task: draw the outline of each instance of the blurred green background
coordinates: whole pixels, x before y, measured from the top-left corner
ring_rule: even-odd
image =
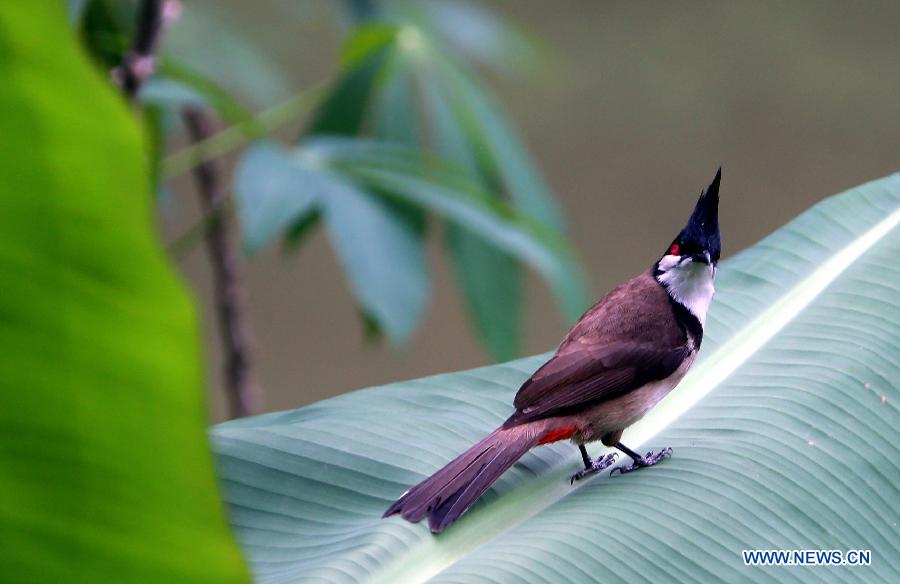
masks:
[[[726,257],[747,246],[825,196],[896,170],[900,141],[900,34],[900,5],[896,2],[595,2],[483,1],[498,16],[521,27],[540,50],[538,58],[517,75],[481,70],[564,208],[573,241],[583,261],[593,299],[650,264],[684,221],[696,196],[720,164],[724,167],[721,218]],[[432,292],[426,314],[405,350],[366,342],[345,278],[321,229],[295,254],[283,255],[275,245],[242,265],[244,304],[254,329],[254,374],[262,390],[263,411],[292,408],[354,388],[485,364],[491,360],[473,335],[439,240],[429,239]],[[340,53],[344,7],[341,3],[283,1],[186,2],[181,17],[164,36],[164,50],[196,68],[216,72],[218,80],[256,75],[252,90],[240,96],[256,110],[333,75]],[[209,265],[201,247],[183,257],[180,266],[203,304],[213,421],[227,417],[222,387],[222,357],[211,295]],[[532,272],[526,276],[523,355],[552,349],[567,329],[546,287]],[[160,215],[166,238],[171,240],[197,221],[199,214],[188,175],[173,181]],[[226,34],[246,52],[223,54],[217,41]],[[299,123],[283,135],[296,136]]]

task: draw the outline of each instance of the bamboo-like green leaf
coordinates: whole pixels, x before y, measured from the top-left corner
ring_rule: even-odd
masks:
[[[418,147],[420,139],[420,126],[416,107],[414,79],[399,57],[395,53],[386,67],[381,85],[381,89],[376,98],[376,112],[374,118],[374,133],[379,139],[411,147]]]
[[[459,287],[467,306],[469,315],[479,337],[495,361],[509,360],[519,356],[522,336],[521,318],[523,269],[514,256],[495,247],[477,234],[451,223],[446,226],[446,243]]]
[[[325,168],[311,148],[288,150],[269,143],[260,143],[247,150],[238,166],[235,186],[240,220],[243,228],[245,245],[251,251],[257,250],[278,233],[293,225],[304,225],[313,217],[322,216],[331,241],[355,296],[373,324],[383,327],[393,342],[400,344],[407,340],[424,310],[428,294],[428,278],[420,229],[414,218],[410,218],[373,193],[363,191],[354,183]]]
[[[562,215],[538,171],[533,166],[523,146],[494,103],[488,91],[477,83],[461,65],[435,47],[430,47],[427,57],[416,62],[424,88],[423,97],[433,128],[438,150],[442,155],[468,169],[477,180],[491,187],[487,191],[496,193],[523,214],[557,232],[562,230]],[[475,327],[497,360],[507,359],[517,355],[521,314],[521,268],[502,250],[488,244],[475,233],[450,227],[447,231],[448,245],[459,282]],[[574,322],[585,306],[568,300],[557,285],[557,298],[567,319]],[[572,286],[579,286],[578,279],[564,278]]]
[[[107,78],[99,76],[76,42],[61,2],[0,2],[0,42],[4,72],[0,90],[0,280],[0,577],[3,582],[241,582],[248,574],[225,521],[206,435],[206,413],[199,353],[200,343],[194,306],[163,255],[155,228],[146,149],[135,117]]]
[[[523,39],[476,7],[408,4],[393,7],[382,21],[369,20],[351,33],[343,50],[343,73],[309,129],[311,134],[373,134],[385,141],[411,146],[430,136],[438,153],[464,170],[483,194],[502,199],[535,224],[542,224],[551,239],[560,240],[562,217],[551,194],[522,146],[488,93],[450,53],[459,52],[462,32],[452,30],[463,23],[474,36],[465,46],[479,45],[475,57],[507,61],[500,53]],[[454,270],[476,331],[496,360],[508,359],[518,355],[519,331],[521,327],[522,268],[517,255],[465,227],[450,223],[447,228],[447,247],[453,261]],[[572,321],[583,311],[583,278],[549,274],[566,319]],[[420,89],[429,117],[419,120],[415,90]],[[571,253],[566,268],[579,272]],[[407,202],[402,204],[408,214],[415,208]]]
[[[319,137],[290,152],[265,143],[247,150],[238,167],[236,185],[238,212],[243,227],[245,244],[251,251],[258,249],[278,233],[326,208],[333,186],[341,184],[340,192],[351,188],[380,201],[376,204],[400,230],[422,236],[421,211],[433,213],[474,234],[505,254],[533,267],[546,278],[568,318],[574,319],[585,307],[583,276],[567,243],[554,232],[532,222],[501,203],[483,195],[466,174],[420,156],[415,151],[359,138]],[[379,263],[366,260],[361,271],[348,270],[347,275],[363,305],[378,322],[387,314],[373,308],[373,294],[381,287],[365,284],[363,275]],[[395,288],[394,293],[382,295],[380,306],[397,305],[389,312],[397,317],[396,322],[421,313],[425,298],[401,310],[395,300],[418,298]],[[375,240],[368,242],[367,255],[379,253],[386,258],[393,258],[391,265],[399,271],[401,262],[414,257],[391,249],[378,250]],[[330,224],[333,241],[337,242],[337,224],[334,215]],[[399,328],[407,333],[391,337],[399,340],[407,334],[413,324],[407,323]],[[397,287],[405,278],[386,276]],[[408,281],[424,281],[424,277]]]
[[[495,248],[475,233],[450,223],[446,229],[446,243],[460,290],[466,302],[470,318],[479,337],[496,361],[504,361],[520,356],[522,293],[522,269],[514,257]],[[483,177],[488,170],[478,165],[474,142],[467,139],[446,98],[441,81],[425,74],[423,84],[423,100],[431,122],[437,150],[447,160],[466,170],[473,180],[482,184],[491,179]]]
[[[353,183],[337,177],[322,175],[319,179],[324,194],[321,198],[323,218],[331,241],[344,268],[344,272],[362,306],[378,326],[398,345],[406,342],[421,317],[427,302],[429,283],[421,234],[401,215],[393,211],[387,202],[360,189]]]
[[[243,27],[238,11],[230,11],[220,3],[195,2],[191,4],[166,30],[162,37],[159,57],[164,68],[175,62],[210,80],[214,80],[217,85],[228,91],[251,109],[271,105],[290,95],[284,72],[261,48],[265,44],[251,37],[252,31]],[[106,1],[116,6],[130,3],[112,2]]]
[[[547,356],[355,392],[297,410],[222,424],[212,431],[235,527],[259,582],[285,582],[306,579],[361,582],[578,581],[900,581],[900,540],[897,527],[900,504],[900,326],[900,175],[892,175],[824,201],[756,245],[722,263],[700,359],[684,382],[644,419],[626,432],[624,442],[643,449],[674,446],[674,457],[654,468],[619,477],[598,476],[570,487],[568,477],[581,463],[576,449],[568,444],[545,445],[524,456],[458,523],[437,537],[424,526],[379,517],[391,501],[508,417],[516,388]],[[743,566],[741,549],[871,549],[872,565],[763,568]]]
[[[362,132],[372,105],[372,99],[387,66],[390,62],[394,47],[392,43],[396,32],[392,27],[374,25],[360,28],[349,40],[344,50],[344,64],[347,69],[322,103],[308,129],[307,134],[343,134],[352,135]]]
[[[328,164],[372,189],[389,194],[402,201],[417,205],[478,236],[493,247],[537,270],[547,281],[566,317],[574,321],[586,306],[583,275],[571,249],[563,238],[555,231],[534,221],[528,216],[486,195],[466,172],[461,172],[438,161],[424,162],[415,153],[362,139],[323,138],[306,144],[309,154],[328,160]]]
[[[453,50],[468,59],[485,64],[499,71],[509,71],[521,73],[532,72],[540,63],[538,48],[534,40],[509,22],[490,11],[483,4],[460,0],[438,0],[427,2],[413,2],[410,7],[414,9],[412,17],[426,27],[435,30],[434,34],[440,35]]]
[[[252,146],[243,153],[235,172],[235,196],[245,249],[252,253],[260,250],[274,238],[294,224],[300,224],[318,212],[318,194],[315,189],[315,173],[302,166],[285,151],[274,144],[263,142]]]
[[[520,209],[534,219],[556,229],[561,229],[563,225],[562,214],[542,176],[532,163],[524,145],[520,141],[514,129],[506,120],[491,94],[471,77],[468,72],[449,59],[436,56],[432,65],[439,69],[450,88],[459,121],[469,127],[473,141],[478,145],[483,164],[488,165],[495,170],[503,184],[504,189]]]

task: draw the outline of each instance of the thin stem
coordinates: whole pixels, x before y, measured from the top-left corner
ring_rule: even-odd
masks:
[[[121,64],[112,71],[113,77],[119,83],[130,100],[134,101],[144,81],[151,76],[155,68],[155,54],[158,48],[160,35],[166,24],[176,18],[180,12],[181,6],[179,0],[143,0],[138,9],[135,31],[131,49],[125,55]]]
[[[242,146],[251,140],[267,135],[306,114],[316,106],[327,88],[327,83],[322,82],[258,114],[251,119],[235,124],[162,159],[160,165],[161,176],[165,180],[179,176],[204,163],[219,157]]]
[[[238,276],[238,256],[229,233],[227,218],[223,208],[227,201],[227,192],[224,186],[219,162],[215,160],[206,160],[197,165],[193,170],[204,213],[208,220],[205,225],[207,246],[213,269],[214,287],[222,339],[226,352],[226,385],[230,402],[232,418],[249,415],[253,410],[253,398],[256,393],[250,373],[250,338],[249,327],[241,312]],[[183,110],[183,117],[193,141],[207,140],[214,133],[215,121],[207,109],[188,107]]]
[[[171,241],[167,246],[168,251],[170,255],[178,259],[182,258],[193,250],[197,244],[204,240],[208,235],[213,225],[217,221],[229,221],[233,207],[233,198],[228,197],[228,199],[219,205],[213,212],[208,215],[204,215],[196,222]]]

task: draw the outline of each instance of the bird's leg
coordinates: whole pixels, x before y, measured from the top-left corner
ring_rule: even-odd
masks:
[[[574,482],[591,474],[604,470],[614,463],[618,454],[616,453],[610,453],[603,457],[593,460],[590,458],[584,445],[582,443],[579,447],[585,467],[584,469],[577,472],[571,476],[570,483],[574,485]]]
[[[630,449],[620,442],[614,446],[633,459],[633,464],[629,466],[615,468],[611,471],[610,476],[617,470],[622,474],[633,471],[637,469],[654,465],[672,454],[672,449],[668,447],[661,449],[656,455],[650,450],[644,457]]]
[[[584,445],[580,443],[579,448],[584,463],[585,469],[591,469],[592,461]]]

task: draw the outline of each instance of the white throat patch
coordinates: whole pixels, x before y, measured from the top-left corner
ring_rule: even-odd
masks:
[[[657,276],[657,280],[666,286],[670,295],[697,317],[701,324],[705,326],[705,318],[715,290],[713,283],[715,272],[715,267],[687,259],[682,260],[681,256],[667,255],[660,260],[658,267],[662,273]]]

